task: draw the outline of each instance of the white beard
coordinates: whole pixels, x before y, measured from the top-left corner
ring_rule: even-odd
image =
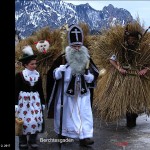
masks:
[[[75,75],[82,74],[85,72],[85,69],[88,61],[90,57],[88,53],[88,51],[86,47],[82,46],[81,47],[78,51],[73,48],[69,46],[67,46],[65,50],[65,55],[66,59],[72,70],[72,74],[77,74]]]

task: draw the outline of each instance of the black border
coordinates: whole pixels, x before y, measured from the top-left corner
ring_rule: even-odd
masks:
[[[1,76],[0,77],[1,81],[0,104],[0,124],[1,132],[0,149],[15,149],[15,105],[14,107],[15,102],[14,98],[15,98],[14,84],[15,66],[15,42],[14,38],[15,34],[15,1],[11,0],[7,1],[1,0],[3,1],[0,1],[0,14],[1,19],[0,28],[1,33],[0,48],[0,57],[1,55],[0,62],[0,72]]]

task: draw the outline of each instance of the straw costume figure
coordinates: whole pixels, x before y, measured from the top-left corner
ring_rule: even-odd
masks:
[[[136,119],[140,113],[144,113],[149,114],[150,110],[150,34],[140,25],[139,21],[135,21],[137,22],[129,23],[125,27],[117,26],[113,27],[106,32],[102,34],[101,40],[99,42],[98,48],[96,54],[103,63],[104,67],[107,71],[106,75],[102,77],[99,81],[95,92],[94,103],[94,108],[96,111],[96,115],[106,122],[118,121],[125,116],[127,120],[127,127],[136,127]]]

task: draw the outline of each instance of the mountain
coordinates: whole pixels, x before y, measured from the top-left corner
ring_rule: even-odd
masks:
[[[70,3],[63,2],[62,0],[16,0],[15,3],[15,16],[16,30],[20,31],[20,36],[23,38],[28,36],[38,29],[48,26],[49,26],[54,29],[58,28],[67,23],[70,25],[76,23],[82,22],[87,23],[91,31],[99,31],[103,28],[108,28],[112,25],[116,24],[120,24],[124,25],[127,21],[132,21],[133,17],[131,16],[130,12],[122,8],[117,8],[110,4],[106,6],[101,10],[96,10],[91,7],[88,3],[79,5],[74,5]]]

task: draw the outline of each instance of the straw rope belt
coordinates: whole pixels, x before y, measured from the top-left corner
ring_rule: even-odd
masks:
[[[130,71],[135,71],[131,73],[132,72],[127,72],[128,75],[137,76],[139,76],[138,72],[137,74],[138,68],[137,66],[136,68],[129,66],[123,66],[123,69],[126,69]],[[150,81],[150,79],[146,76],[141,76],[148,80]]]

